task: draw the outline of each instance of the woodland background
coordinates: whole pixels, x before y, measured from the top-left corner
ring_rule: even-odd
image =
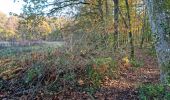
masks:
[[[170,1],[166,0],[22,0],[26,3],[23,6],[23,13],[19,14],[20,15],[11,12],[8,17],[0,11],[0,98],[4,99],[29,100],[37,99],[38,100],[66,100],[88,99],[93,100],[98,99],[105,100],[133,100],[166,100],[170,99],[170,93],[169,86],[170,80],[169,76],[170,58],[170,7]]]

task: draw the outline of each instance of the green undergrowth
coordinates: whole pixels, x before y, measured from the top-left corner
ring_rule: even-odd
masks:
[[[104,80],[105,77],[114,78],[116,73],[116,62],[112,60],[113,59],[109,57],[107,58],[102,57],[100,58],[96,58],[92,59],[92,60],[88,66],[87,66],[86,70],[88,77],[91,81],[93,86],[96,87],[100,87],[102,80]]]
[[[156,51],[154,47],[154,46],[147,48],[144,50],[146,54],[150,55],[151,56],[156,57],[157,55],[156,56]]]
[[[133,67],[137,68],[145,66],[144,65],[144,61],[136,59],[131,59],[130,62],[131,63]]]
[[[111,79],[116,78],[117,72],[117,63],[110,57],[102,57],[100,56],[96,57],[92,57],[89,59],[85,58],[80,55],[76,55],[72,54],[74,53],[61,51],[60,49],[50,48],[40,48],[34,47],[36,48],[32,50],[29,48],[22,48],[21,52],[18,56],[14,53],[19,52],[15,49],[10,49],[10,51],[6,51],[6,53],[12,52],[8,55],[6,57],[2,57],[1,60],[5,59],[9,59],[9,61],[7,62],[2,62],[6,64],[4,66],[0,68],[2,73],[8,71],[8,73],[5,73],[6,77],[4,80],[4,78],[0,76],[1,80],[0,81],[0,88],[3,88],[3,90],[11,90],[16,93],[23,90],[31,89],[36,87],[37,88],[36,92],[38,92],[38,88],[45,88],[44,92],[45,91],[57,93],[63,91],[65,91],[69,89],[73,89],[77,91],[84,92],[84,91],[91,94],[94,94],[101,86],[106,77]],[[22,71],[16,72],[13,71],[12,68],[21,68]],[[7,79],[9,83],[11,83],[9,86],[5,84],[4,83]],[[11,77],[12,74],[14,74],[12,77],[12,80]],[[32,94],[34,93],[29,93]]]
[[[34,46],[22,46],[12,47],[8,47],[0,49],[0,57],[7,57],[16,56],[14,57],[18,56],[16,57],[23,55],[24,55],[31,52],[39,52],[50,51],[51,49],[51,51],[56,49],[56,46],[55,48],[53,47],[48,46],[44,45],[38,45]]]
[[[21,65],[21,66],[19,65],[25,62],[29,63],[30,64],[35,62],[30,62],[34,59],[32,57],[33,53],[34,55],[38,54],[36,55],[41,54],[48,55],[49,52],[49,54],[55,50],[57,49],[55,48],[54,48],[46,46],[26,46],[24,47],[9,47],[1,49],[0,50],[0,72],[2,72],[9,69],[14,68],[18,67],[16,66],[22,67],[20,66],[25,67],[27,67],[27,65]],[[38,62],[39,58],[38,60],[38,57],[36,61]],[[32,65],[34,65],[33,63]],[[30,65],[29,67],[31,67]]]
[[[170,100],[170,91],[167,91],[165,87],[163,85],[157,84],[152,85],[154,84],[146,84],[148,85],[143,85],[139,87],[139,99],[142,100]]]

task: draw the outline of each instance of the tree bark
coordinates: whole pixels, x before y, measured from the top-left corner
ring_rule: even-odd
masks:
[[[169,35],[170,32],[167,31],[165,27],[167,27],[167,25],[169,25],[170,18],[166,16],[169,16],[167,12],[162,9],[164,5],[162,4],[166,2],[165,1],[159,0],[146,0],[148,14],[149,16],[149,20],[152,30],[153,33],[156,39],[155,47],[157,54],[158,61],[160,68],[161,72],[160,77],[161,82],[165,85],[169,84],[170,82],[170,39]]]
[[[102,0],[98,0],[98,7],[101,19],[103,22],[104,18],[102,6]]]
[[[147,21],[146,14],[146,7],[144,7],[144,11],[145,11],[143,20],[142,31],[142,35],[141,33],[142,36],[140,44],[140,48],[143,48],[143,46],[145,38],[145,30],[146,32],[145,28],[147,27],[146,24],[146,19]]]
[[[109,17],[109,11],[108,0],[105,1],[106,13],[106,18]]]
[[[119,40],[118,26],[119,20],[118,22],[119,18],[119,0],[113,0],[114,4],[114,40],[115,44],[114,42],[115,45],[114,45],[116,49],[119,45],[119,43],[118,38]]]
[[[131,51],[130,56],[133,60],[134,58],[134,42],[133,35],[131,29],[131,21],[130,12],[128,0],[125,0],[127,12],[128,20],[128,31],[130,42],[130,49]]]

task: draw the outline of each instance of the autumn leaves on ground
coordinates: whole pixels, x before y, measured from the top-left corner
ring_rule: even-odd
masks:
[[[80,52],[75,54],[73,53],[64,52],[64,50],[56,49],[49,49],[43,52],[37,51],[28,52],[10,55],[8,56],[2,56],[0,60],[1,71],[0,78],[0,98],[27,100],[27,99],[46,100],[64,100],[68,99],[77,100],[82,100],[86,99],[91,100],[95,99],[102,100],[138,100],[146,96],[141,96],[140,89],[143,85],[154,85],[159,84],[159,69],[157,63],[156,57],[150,50],[146,49],[142,49],[136,48],[136,60],[131,60],[127,57],[121,57],[117,55],[114,60],[109,57],[102,57],[97,54],[103,53],[88,52],[84,53]],[[93,54],[93,58],[91,57]],[[151,52],[152,54],[148,53]]]

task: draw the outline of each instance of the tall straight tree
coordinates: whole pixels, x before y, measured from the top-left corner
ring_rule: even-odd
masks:
[[[145,28],[147,27],[146,22],[147,18],[146,13],[146,7],[145,6],[143,7],[144,11],[144,15],[143,19],[142,32],[141,37],[142,35],[140,45],[140,49],[141,47],[142,49],[143,45],[145,38],[145,30],[146,32]]]
[[[100,15],[102,22],[104,19],[102,6],[103,4],[102,5],[102,0],[98,0],[98,8]]]
[[[105,4],[106,12],[106,19],[108,15],[109,17],[109,11],[108,0],[105,0]]]
[[[146,1],[147,9],[149,17],[149,21],[152,29],[152,31],[154,35],[156,40],[155,45],[156,50],[159,64],[161,70],[161,74],[160,76],[161,82],[165,85],[170,84],[170,24],[169,26],[170,20],[170,12],[169,14],[170,7],[165,5],[170,5],[170,1],[168,0],[144,0]]]
[[[130,56],[133,60],[134,57],[134,42],[132,33],[131,28],[131,21],[130,12],[128,0],[125,0],[127,12],[128,22],[128,31],[130,42],[130,47],[131,51]]]
[[[118,26],[119,20],[118,22],[119,18],[119,0],[113,0],[114,4],[114,38],[115,42],[114,40],[115,44],[115,48],[118,47],[119,44],[118,39],[119,39]]]

